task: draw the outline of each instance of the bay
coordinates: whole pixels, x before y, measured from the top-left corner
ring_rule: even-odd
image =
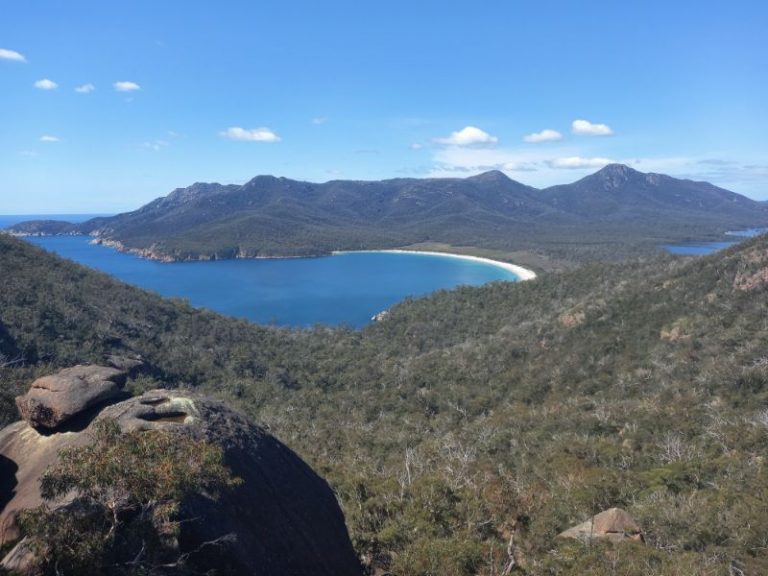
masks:
[[[737,243],[736,241],[715,241],[711,242],[695,243],[675,245],[664,245],[665,250],[672,254],[681,255],[706,255],[729,247]]]
[[[737,243],[741,240],[759,235],[765,233],[768,229],[764,228],[750,228],[752,229],[739,230],[726,232],[726,236],[736,238],[739,240],[730,240],[680,244],[672,244],[664,245],[663,247],[668,253],[679,255],[693,255],[697,256],[710,254],[729,247]]]
[[[238,260],[162,263],[144,259],[103,246],[89,244],[91,238],[83,236],[59,236],[55,237],[31,237],[27,240],[50,251],[84,265],[107,273],[123,281],[158,293],[163,296],[186,298],[192,305],[260,323],[304,328],[316,324],[361,327],[370,322],[371,317],[404,299],[462,285],[479,285],[494,281],[514,281],[518,278],[511,272],[492,264],[443,256],[378,252],[348,253],[316,258]]]

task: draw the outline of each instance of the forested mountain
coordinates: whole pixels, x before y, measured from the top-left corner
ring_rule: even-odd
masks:
[[[401,575],[500,575],[508,562],[507,547],[513,534],[517,561],[526,574],[758,574],[768,572],[768,471],[764,460],[768,427],[768,237],[757,237],[723,252],[696,260],[662,256],[613,265],[596,264],[522,283],[501,283],[442,292],[395,306],[386,319],[359,332],[323,328],[295,331],[259,326],[194,309],[180,300],[168,301],[46,253],[18,240],[0,236],[0,374],[4,422],[12,416],[12,396],[34,377],[77,362],[101,361],[105,354],[142,355],[150,368],[129,385],[136,391],[155,386],[192,386],[217,395],[265,424],[327,478],[339,495],[356,548],[370,567]],[[640,524],[646,543],[587,546],[555,537],[559,532],[611,506],[624,507]]]
[[[12,230],[17,234],[62,233],[89,234],[149,257],[174,260],[182,259],[320,255],[335,250],[389,248],[428,243],[501,250],[526,250],[578,260],[588,260],[598,251],[603,258],[646,252],[664,242],[699,239],[732,229],[768,225],[768,209],[762,204],[712,185],[655,174],[645,174],[615,163],[573,184],[538,190],[514,181],[497,171],[462,179],[396,179],[380,181],[335,181],[319,184],[261,175],[241,186],[198,183],[158,199],[133,212],[68,225],[54,222],[33,222],[16,225]]]
[[[708,183],[677,179],[662,174],[642,173],[620,164],[613,164],[572,184],[547,188],[544,192],[549,198],[550,203],[561,210],[597,220],[640,221],[655,218],[672,221],[689,219],[717,225],[721,218],[742,218],[760,206],[758,202]]]

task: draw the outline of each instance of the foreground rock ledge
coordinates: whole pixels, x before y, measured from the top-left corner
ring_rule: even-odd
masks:
[[[40,505],[39,479],[47,466],[56,461],[59,449],[89,443],[89,431],[97,421],[113,419],[123,432],[154,429],[171,429],[223,448],[226,464],[244,482],[215,501],[196,497],[184,504],[190,518],[201,520],[185,523],[180,540],[183,549],[233,533],[235,541],[217,556],[214,552],[206,561],[210,568],[223,568],[222,573],[267,576],[360,576],[361,569],[348,535],[341,512],[330,486],[292,451],[261,428],[222,404],[201,396],[181,391],[158,390],[102,407],[79,431],[45,430],[43,434],[25,421],[17,422],[0,431],[0,545],[18,539],[17,512]],[[11,550],[3,565],[18,567],[18,552]]]
[[[26,394],[16,398],[16,404],[22,418],[36,428],[54,429],[90,408],[120,396],[126,379],[126,373],[118,369],[109,367],[80,365],[63,370],[56,374],[40,378],[34,381]]]

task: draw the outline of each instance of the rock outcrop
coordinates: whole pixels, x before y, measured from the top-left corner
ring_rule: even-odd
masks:
[[[183,501],[182,508],[185,519],[179,538],[180,552],[199,550],[202,543],[216,541],[226,543],[190,557],[190,562],[202,573],[215,568],[219,574],[273,576],[360,576],[361,569],[348,535],[341,511],[330,486],[292,451],[261,428],[219,402],[185,391],[154,390],[141,395],[85,411],[78,416],[89,418],[80,431],[64,431],[60,428],[37,429],[25,420],[12,424],[0,432],[0,544],[7,544],[19,537],[16,519],[18,511],[40,505],[39,479],[47,467],[57,460],[60,449],[89,443],[91,428],[102,419],[114,420],[123,432],[165,428],[222,447],[226,464],[243,482],[214,500],[201,495]],[[82,386],[73,374],[83,374],[85,366],[70,371],[49,378],[48,382],[76,381],[70,390],[78,397]],[[7,555],[5,565],[18,569],[25,556],[24,544]],[[106,378],[97,382],[113,382],[113,369],[87,367]],[[74,399],[60,398],[67,406],[88,404]],[[67,398],[69,390],[57,386],[60,395]]]
[[[126,355],[109,354],[104,357],[107,365],[127,373],[130,376],[134,376],[148,368],[141,356],[135,355],[126,356]]]
[[[121,395],[126,378],[126,373],[116,368],[97,366],[83,366],[79,365],[62,371],[57,374],[43,377],[33,382],[29,391],[24,395],[16,398],[17,407],[23,419],[36,428],[53,429],[62,425],[76,415],[81,414],[90,408]]]
[[[558,537],[576,539],[586,543],[594,539],[605,539],[615,542],[619,542],[627,540],[643,541],[643,536],[639,526],[633,518],[624,510],[617,508],[612,508],[595,515],[590,519],[559,534]]]

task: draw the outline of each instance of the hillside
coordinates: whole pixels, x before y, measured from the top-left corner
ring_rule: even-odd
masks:
[[[147,257],[171,260],[248,257],[311,256],[342,250],[400,247],[426,243],[440,243],[453,246],[518,252],[517,257],[527,261],[534,257],[518,254],[525,251],[571,260],[614,259],[633,254],[650,253],[661,243],[716,237],[727,230],[768,225],[768,210],[762,204],[707,183],[641,173],[622,165],[609,165],[595,174],[571,184],[539,190],[514,181],[497,171],[462,179],[398,179],[379,181],[335,181],[319,184],[261,175],[241,186],[198,183],[158,199],[133,212],[72,225],[59,222],[28,222],[13,227],[14,234],[90,234],[123,249],[136,251]]]
[[[593,264],[568,273],[543,275],[535,281],[446,291],[395,306],[387,320],[359,332],[323,329],[292,331],[261,327],[192,309],[183,302],[165,300],[57,258],[17,240],[0,236],[0,332],[5,359],[1,370],[3,419],[8,422],[13,394],[33,377],[76,362],[101,360],[106,353],[141,354],[152,368],[129,385],[137,392],[157,386],[192,386],[219,396],[260,420],[331,482],[343,506],[353,541],[367,563],[400,575],[499,575],[508,561],[506,548],[512,533],[527,574],[731,574],[733,567],[751,575],[768,571],[768,478],[764,458],[768,422],[768,326],[768,237],[758,237],[718,254],[695,260],[662,256],[619,265]],[[627,509],[643,530],[647,544],[589,547],[556,539],[558,533],[613,505]]]

